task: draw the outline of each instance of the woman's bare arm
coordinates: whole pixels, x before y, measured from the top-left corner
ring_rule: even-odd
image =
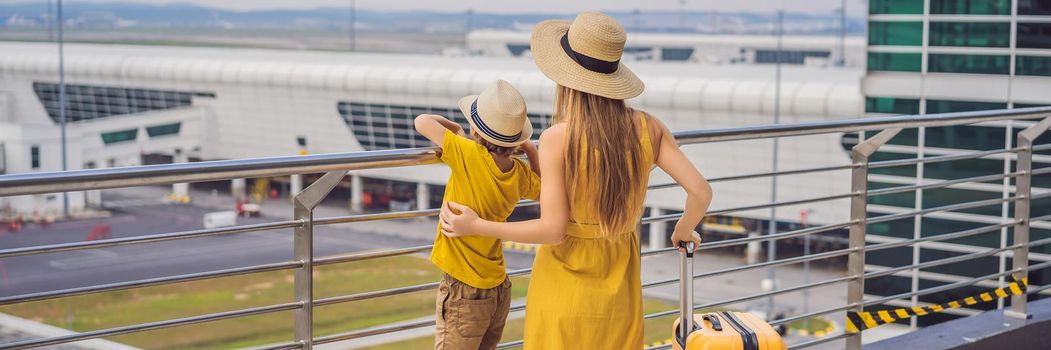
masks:
[[[678,246],[681,241],[692,241],[700,245],[700,237],[694,231],[705,215],[712,200],[712,189],[707,181],[680,149],[666,126],[656,118],[650,118],[660,129],[660,142],[658,146],[659,150],[657,154],[656,165],[672,177],[687,193],[687,198],[683,214],[676,224],[671,240],[674,246]]]
[[[562,241],[569,218],[569,206],[564,174],[565,125],[557,124],[544,131],[540,138],[539,160],[541,173],[540,218],[532,220],[515,222],[493,222],[480,219],[474,211],[458,203],[450,202],[442,209],[441,216],[443,234],[452,237],[478,235],[525,243],[554,244]]]

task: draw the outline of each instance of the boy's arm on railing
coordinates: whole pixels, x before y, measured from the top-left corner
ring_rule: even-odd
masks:
[[[458,135],[464,136],[463,128],[458,124],[442,116],[430,114],[422,114],[415,118],[414,124],[416,131],[432,142],[440,147],[444,144],[444,134],[447,129]]]
[[[519,147],[525,154],[528,159],[530,167],[535,174],[541,177],[540,166],[540,160],[537,148],[532,141],[528,141],[519,146]]]
[[[673,246],[678,246],[680,241],[694,241],[697,245],[701,244],[699,235],[695,234],[695,229],[705,215],[710,205],[713,195],[711,186],[681,150],[670,132],[664,124],[655,118],[651,118],[660,128],[660,141],[657,154],[656,165],[668,174],[684,189],[687,194],[685,209],[682,216],[677,223],[671,237]]]

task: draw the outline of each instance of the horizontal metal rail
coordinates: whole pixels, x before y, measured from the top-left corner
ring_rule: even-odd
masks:
[[[4,305],[74,296],[95,293],[128,289],[163,285],[175,283],[218,278],[272,271],[295,269],[303,266],[303,262],[289,262],[275,263],[187,274],[138,280],[90,286],[19,295],[0,297],[0,306]]]
[[[962,287],[970,286],[982,281],[1009,275],[1023,271],[1020,269],[1012,269],[1005,271],[986,275],[946,285],[924,289],[913,292],[908,292],[867,301],[863,302],[865,306],[878,305],[883,304],[889,301],[915,296],[919,296],[941,292]],[[1051,267],[1051,261],[1028,266],[1028,270],[1031,271]]]
[[[698,310],[729,305],[751,300],[809,289],[837,283],[847,282],[858,277],[851,275],[818,282],[814,282],[797,286],[769,291],[736,298],[718,301],[694,306],[694,310]],[[646,314],[643,319],[651,319],[675,315],[679,313],[678,309]]]
[[[918,269],[922,269],[962,262],[995,255],[998,253],[1013,249],[1022,246],[1022,244],[1017,244],[998,248],[993,248],[983,251],[952,257],[929,261],[922,263],[895,267],[866,273],[864,278],[869,279],[891,275],[898,272]]]
[[[914,216],[927,214],[935,212],[952,211],[965,209],[969,209],[1015,201],[1021,197],[1019,195],[1005,198],[998,198],[948,205],[911,211],[906,212],[879,216],[867,219],[868,224],[887,222],[897,220],[914,217]]]
[[[980,158],[992,155],[1007,153],[1014,153],[1024,149],[1021,146],[1009,149],[997,149],[973,152],[967,152],[955,153],[937,156],[924,156],[913,158],[870,162],[867,167],[871,169],[913,165],[921,163],[926,164],[949,161]]]
[[[159,242],[183,239],[196,238],[230,234],[253,232],[294,227],[303,224],[294,220],[274,222],[209,229],[194,230],[120,238],[81,242],[65,243],[0,250],[0,258],[29,255],[88,249],[102,248],[134,244]]]
[[[861,164],[850,164],[845,165],[822,167],[801,169],[769,172],[764,172],[748,174],[717,177],[707,178],[707,182],[712,183],[743,180],[747,179],[762,178],[773,176],[777,176],[803,174],[840,170],[846,170],[861,166]],[[650,190],[677,187],[681,185],[673,182],[649,186]]]
[[[28,340],[10,343],[0,344],[0,350],[18,350],[73,342],[83,340],[99,338],[131,333],[215,321],[285,311],[294,310],[303,307],[299,302],[291,302],[282,304],[202,315],[169,320],[99,330],[84,332],[49,338]]]
[[[856,304],[852,303],[842,306],[834,307],[815,311],[774,320],[769,322],[770,326],[775,326],[799,320],[811,318],[825,314],[831,313],[839,311],[844,311],[848,309],[852,308],[856,306]]]
[[[1022,175],[1022,172],[1013,172],[1006,174],[995,174],[949,180],[940,181],[915,185],[900,186],[869,190],[867,194],[870,196],[875,196],[929,189],[943,188],[958,184],[976,182],[980,182],[997,180],[1001,180],[1007,178],[1013,178]]]
[[[914,239],[904,239],[899,241],[883,243],[866,246],[866,253],[876,251],[893,248],[911,246],[915,244],[926,242],[940,241],[968,237],[984,233],[994,232],[1000,230],[1001,228],[1013,226],[1022,222],[1018,221],[1012,221],[1006,223],[996,224],[977,228],[949,233],[930,236]]]
[[[0,176],[0,196],[23,195],[151,185],[225,180],[241,178],[284,176],[295,174],[358,170],[383,167],[396,167],[437,163],[437,148],[416,148],[387,150],[230,160],[67,171],[61,172],[43,172]],[[679,131],[672,134],[680,144],[745,140],[899,128],[928,127],[969,124],[992,121],[1042,118],[1051,115],[1051,106],[1018,109],[950,113],[931,115],[911,115],[829,120],[789,124],[775,124],[716,129]]]
[[[853,248],[844,249],[819,253],[763,262],[759,263],[738,266],[694,274],[693,279],[707,278],[725,274],[766,267],[779,266],[810,261],[826,259],[846,255],[857,250]],[[643,288],[674,284],[680,282],[679,278],[672,278],[648,282],[643,284]]]
[[[787,349],[801,349],[810,347],[845,338],[850,334],[845,332],[836,335],[832,335],[823,337],[795,344],[790,344]]]

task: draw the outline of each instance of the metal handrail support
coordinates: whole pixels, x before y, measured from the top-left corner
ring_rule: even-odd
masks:
[[[879,148],[900,132],[901,128],[885,129],[869,139],[854,146],[851,151],[852,163],[862,165],[851,170],[851,190],[856,196],[851,197],[850,208],[851,221],[857,222],[849,228],[849,247],[856,250],[848,255],[848,275],[857,276],[864,276],[866,236],[868,187],[869,159]],[[856,278],[847,282],[848,296],[847,303],[857,305],[850,310],[859,312],[863,311],[864,295],[864,278]],[[861,333],[847,335],[845,347],[850,350],[861,350]]]
[[[1033,141],[1048,130],[1051,125],[1051,117],[1047,117],[1036,124],[1018,133],[1018,144],[1021,149],[1017,152],[1016,171],[1022,174],[1016,178],[1016,195],[1020,198],[1016,201],[1014,215],[1019,224],[1014,227],[1013,243],[1017,246],[1013,252],[1013,266],[1015,270],[1022,269],[1014,277],[1020,280],[1028,278],[1028,261],[1030,237],[1030,224],[1029,220],[1031,201],[1032,179]],[[1010,308],[1003,313],[1009,318],[1024,319],[1031,317],[1027,311],[1027,294],[1012,296]]]
[[[294,272],[294,293],[296,301],[303,306],[295,311],[294,324],[294,340],[302,345],[302,349],[311,350],[313,345],[313,316],[313,249],[313,210],[339,183],[346,174],[346,171],[335,171],[327,173],[293,198],[294,209],[294,219],[303,223],[294,229],[294,258],[303,264]]]

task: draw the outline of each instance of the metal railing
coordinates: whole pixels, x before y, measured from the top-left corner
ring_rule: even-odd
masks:
[[[1029,242],[1029,222],[1049,217],[1029,218],[1031,200],[1051,197],[1051,193],[1032,195],[1031,176],[1051,173],[1051,169],[1032,169],[1033,151],[1051,149],[1051,145],[1033,146],[1033,141],[1051,126],[1051,108],[1033,108],[917,116],[881,117],[677,132],[675,136],[680,144],[689,144],[866,131],[881,131],[853,147],[851,164],[710,178],[710,182],[727,182],[768,177],[843,170],[851,170],[851,190],[846,193],[796,200],[710,210],[709,215],[722,215],[758,209],[842,199],[850,200],[850,217],[840,222],[772,234],[701,243],[699,249],[705,250],[809,236],[849,229],[847,248],[697,273],[693,279],[707,278],[746,270],[846,257],[848,271],[841,277],[696,305],[696,309],[719,307],[747,301],[838,284],[846,284],[847,304],[771,320],[774,325],[882,304],[896,299],[909,298],[968,286],[1007,275],[1023,278],[1032,270],[1047,268],[1051,263],[1028,264],[1029,247],[1051,243],[1051,238]],[[292,228],[294,260],[284,262],[2,297],[0,306],[79,295],[280,270],[293,270],[294,302],[91,331],[50,338],[25,340],[0,344],[0,349],[23,349],[151,330],[286,311],[294,311],[294,340],[260,349],[309,349],[316,345],[431,326],[435,320],[411,321],[377,326],[319,337],[313,333],[313,309],[317,307],[436,289],[437,282],[323,298],[313,298],[313,271],[316,266],[347,263],[425,252],[432,247],[428,245],[321,257],[314,256],[313,229],[317,226],[405,218],[436,216],[438,209],[314,218],[314,209],[349,171],[436,163],[436,149],[424,148],[189,163],[0,176],[0,196],[9,196],[286,175],[325,172],[323,176],[293,198],[293,220],[71,243],[54,244],[0,250],[0,258],[158,242]],[[929,157],[873,162],[869,158],[903,128],[950,126],[998,121],[1043,119],[1018,134],[1018,146]],[[962,231],[867,245],[865,225],[1014,202],[1014,216],[994,225]],[[868,279],[993,256],[1014,256],[1011,269],[942,286],[866,301],[863,284]],[[867,188],[870,169],[980,158],[995,155],[1013,155],[1017,160],[1016,170],[998,174],[872,190]],[[1003,179],[1015,179],[1014,195],[879,216],[868,217],[868,197]],[[1000,231],[1005,228],[1014,228],[1013,244],[961,256],[868,272],[864,271],[866,252],[899,247],[909,247]],[[845,338],[848,349],[860,349],[860,334],[838,333],[791,345],[797,349]],[[1026,317],[1026,296],[1012,297],[1009,316]],[[640,223],[658,223],[679,219],[681,213],[643,217]],[[647,288],[679,283],[678,279],[663,279],[642,284]],[[674,248],[660,248],[641,252],[646,256],[672,253]],[[648,319],[673,316],[676,309],[644,315]],[[531,269],[508,270],[510,277],[531,274]],[[522,346],[522,340],[500,344],[501,349]],[[1051,285],[1030,287],[1030,294],[1043,291]],[[650,189],[669,188],[675,184],[651,184]],[[512,305],[512,311],[524,310],[524,304]],[[671,345],[659,345],[646,349],[667,349]],[[537,205],[524,201],[521,206]]]

